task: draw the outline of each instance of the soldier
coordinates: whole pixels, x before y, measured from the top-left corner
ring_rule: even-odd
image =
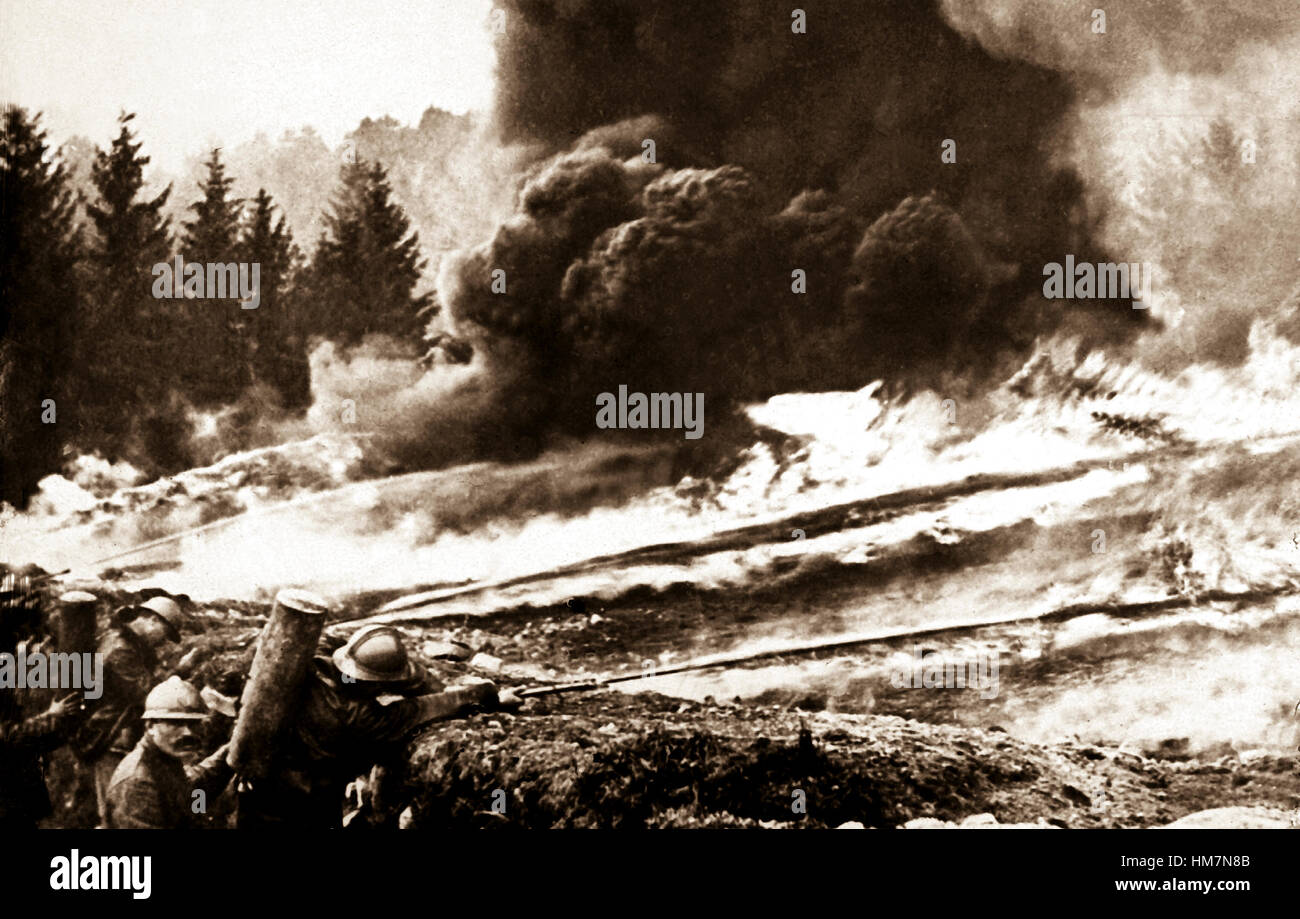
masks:
[[[141,715],[146,694],[155,683],[158,652],[168,643],[180,641],[181,609],[172,599],[158,596],[137,607],[126,607],[117,611],[114,624],[100,640],[97,650],[103,662],[103,694],[86,716],[72,743],[73,750],[79,760],[91,770],[101,828],[107,825],[107,787],[118,765],[132,749],[141,735]]]
[[[0,700],[0,761],[0,830],[36,828],[38,822],[52,812],[40,758],[66,743],[70,725],[76,719],[79,703],[73,695],[57,700],[44,712],[24,720],[15,719],[13,710],[12,693],[6,692]]]
[[[389,626],[377,625],[363,628],[331,656],[313,660],[295,720],[270,775],[252,786],[244,782],[240,797],[238,826],[306,825],[315,828],[338,828],[341,824],[344,793],[349,781],[400,750],[402,743],[422,725],[482,708],[518,706],[520,700],[510,691],[499,693],[490,681],[431,693],[421,668],[409,658],[399,631]]]
[[[145,701],[143,736],[115,770],[107,790],[106,826],[118,829],[175,829],[200,825],[195,815],[205,813],[207,796],[216,797],[229,781],[232,772],[226,763],[227,746],[223,746],[202,762],[195,765],[202,744],[194,728],[207,717],[207,708],[198,690],[175,675],[151,690]]]
[[[13,689],[0,690],[0,830],[35,828],[38,821],[51,813],[50,801],[42,769],[41,758],[66,742],[67,734],[79,712],[80,704],[73,695],[56,701],[43,713],[23,720],[21,707]],[[8,574],[0,586],[0,652],[14,654],[20,638],[38,626],[40,615],[38,596],[27,577]]]

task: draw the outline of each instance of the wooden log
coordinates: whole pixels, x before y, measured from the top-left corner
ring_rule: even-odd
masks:
[[[242,776],[255,779],[266,775],[293,711],[321,635],[329,605],[324,599],[303,590],[284,590],[277,595],[271,616],[262,632],[241,700],[239,715],[233,732],[227,762]]]

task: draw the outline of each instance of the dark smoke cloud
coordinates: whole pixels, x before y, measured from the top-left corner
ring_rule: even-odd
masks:
[[[497,120],[506,139],[540,141],[561,150],[583,133],[618,120],[656,114],[674,131],[672,138],[656,137],[661,161],[671,166],[739,165],[762,177],[765,189],[789,197],[807,188],[833,189],[872,218],[910,193],[936,188],[958,201],[969,191],[993,201],[995,188],[1017,213],[1048,183],[1045,157],[1052,129],[1074,100],[1069,84],[1051,69],[995,58],[951,29],[927,0],[880,0],[870,3],[814,1],[806,4],[808,34],[792,34],[790,10],[761,0],[740,0],[703,4],[680,0],[599,0],[560,2],[514,0],[508,28],[499,45]],[[941,164],[938,145],[943,138],[959,139],[958,164]]]
[[[1026,62],[1002,60],[953,32],[930,3],[806,3],[808,34],[793,34],[789,10],[753,0],[718,3],[512,0],[499,49],[497,123],[503,138],[545,152],[521,181],[515,211],[486,243],[456,259],[439,283],[446,323],[487,359],[533,382],[514,417],[527,434],[591,430],[596,395],[624,383],[639,391],[705,391],[711,412],[784,391],[859,387],[879,377],[902,388],[987,369],[1005,352],[1022,350],[1062,313],[1034,297],[1045,261],[1097,256],[1077,179],[1051,165],[1055,129],[1073,102],[1071,87],[1051,71]],[[949,137],[957,142],[957,164],[941,162],[941,143]],[[806,294],[791,289],[796,268],[806,273]],[[656,163],[641,159],[645,139],[655,141]],[[493,271],[505,271],[506,292],[492,291]],[[1126,308],[1113,316],[1143,317]]]
[[[902,354],[951,356],[955,345],[969,334],[982,314],[991,279],[984,253],[959,216],[930,196],[908,198],[895,209],[877,219],[868,230],[853,257],[853,276],[858,280],[845,295],[851,321],[864,339],[874,332],[898,344]],[[893,367],[895,374],[904,368]]]

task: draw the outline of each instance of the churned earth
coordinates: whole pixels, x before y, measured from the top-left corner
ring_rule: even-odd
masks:
[[[989,813],[996,822],[1082,828],[1162,826],[1196,811],[1243,804],[1294,814],[1300,803],[1300,783],[1295,756],[1221,757],[1214,760],[1159,760],[1080,742],[1045,746],[1021,742],[1001,732],[933,725],[887,716],[799,712],[784,707],[690,703],[649,694],[602,693],[544,703],[518,716],[492,714],[439,726],[425,733],[412,748],[408,789],[414,826],[642,827],[719,826],[834,827],[855,821],[866,827],[891,828],[924,818],[958,822]],[[505,807],[493,808],[495,790],[504,790]]]

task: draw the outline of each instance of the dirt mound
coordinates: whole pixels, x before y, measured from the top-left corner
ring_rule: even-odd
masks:
[[[1286,809],[1300,804],[1300,784],[1294,757],[1208,763],[1167,763],[1090,745],[1037,746],[997,732],[929,725],[893,717],[800,712],[751,706],[699,705],[652,695],[605,694],[555,699],[521,715],[488,714],[432,727],[413,746],[404,797],[413,826],[630,827],[745,826],[784,827],[835,827],[854,820],[868,827],[893,828],[923,817],[958,823],[975,815],[990,815],[998,822],[1069,827],[1138,827],[1162,824],[1209,803],[1264,802]]]

